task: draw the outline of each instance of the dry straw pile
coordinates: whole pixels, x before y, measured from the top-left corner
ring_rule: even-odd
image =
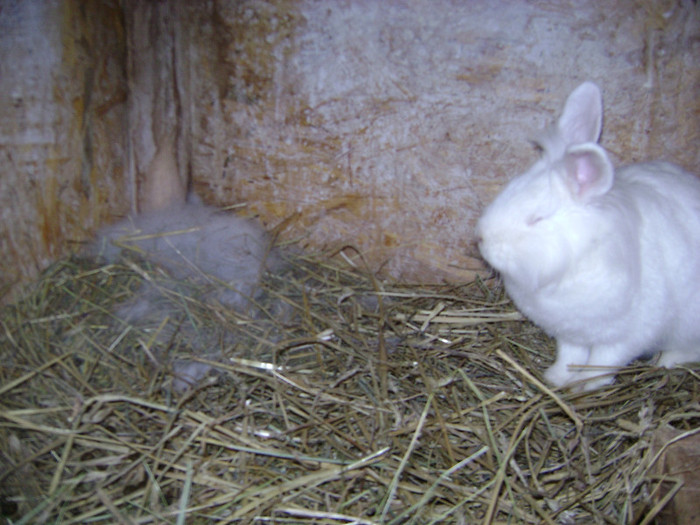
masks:
[[[53,265],[19,302],[2,310],[0,339],[0,512],[7,523],[313,523],[317,524],[540,523],[650,524],[682,484],[678,478],[662,475],[657,467],[667,447],[654,445],[654,431],[673,427],[680,437],[696,433],[700,420],[697,373],[688,367],[668,371],[642,365],[625,369],[613,386],[585,395],[551,390],[541,380],[541,371],[552,359],[553,343],[515,311],[499,288],[481,283],[436,287],[397,285],[378,281],[361,272],[294,256],[285,274],[264,277],[265,294],[255,315],[245,315],[197,300],[184,282],[174,286],[160,270],[134,260],[107,267],[75,258]],[[160,323],[126,322],[117,314],[146,280],[159,291],[166,306]],[[184,393],[172,389],[172,371],[178,360],[195,354],[218,367]]]

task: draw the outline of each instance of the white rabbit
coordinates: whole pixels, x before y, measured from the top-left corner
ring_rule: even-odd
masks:
[[[545,155],[527,171],[510,182],[484,213],[476,227],[480,251],[488,263],[500,273],[507,291],[519,309],[557,340],[557,360],[544,376],[554,385],[561,386],[585,379],[584,389],[592,389],[612,382],[614,372],[636,358],[662,351],[659,363],[665,367],[700,359],[700,180],[675,165],[659,162],[630,165],[615,171],[604,149],[597,144],[601,130],[602,104],[598,86],[586,81],[569,95],[558,123],[546,132],[540,144]]]

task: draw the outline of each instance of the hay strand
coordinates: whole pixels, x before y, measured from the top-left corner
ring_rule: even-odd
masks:
[[[691,366],[666,371],[641,362],[623,370],[613,385],[595,392],[576,393],[548,388],[540,374],[553,358],[553,343],[512,308],[499,287],[478,282],[459,287],[403,285],[380,281],[351,267],[338,267],[310,257],[290,256],[287,272],[266,276],[255,312],[238,312],[195,299],[186,283],[173,283],[163,271],[135,260],[103,266],[77,259],[58,262],[0,317],[0,512],[14,523],[315,523],[322,524],[525,523],[651,523],[684,487],[680,478],[658,474],[657,463],[675,442],[694,437],[700,426],[698,374]],[[120,306],[137,298],[144,281],[158,289],[168,315],[151,322],[120,319]],[[184,359],[212,370],[185,391],[172,390],[175,363]],[[679,433],[665,448],[652,448],[654,432],[671,426]]]

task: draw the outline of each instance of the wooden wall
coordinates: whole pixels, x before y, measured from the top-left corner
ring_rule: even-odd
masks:
[[[664,157],[700,175],[700,7],[690,0],[640,2],[439,0],[373,1],[155,1],[1,0],[0,5],[0,221],[0,292],[32,277],[54,259],[75,250],[101,225],[140,208],[139,190],[158,147],[174,147],[178,173],[209,203],[221,206],[240,204],[239,212],[258,216],[269,228],[281,227],[283,240],[296,240],[308,249],[333,252],[349,245],[362,252],[372,268],[392,278],[426,281],[469,280],[478,266],[471,232],[478,213],[505,181],[527,167],[536,156],[527,139],[555,116],[568,92],[583,80],[593,80],[603,88],[606,110],[603,142],[619,163]]]

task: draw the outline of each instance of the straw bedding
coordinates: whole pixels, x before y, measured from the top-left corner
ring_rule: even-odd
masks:
[[[7,523],[315,523],[320,524],[423,523],[650,523],[681,484],[661,476],[655,468],[660,452],[652,444],[655,430],[670,427],[687,434],[695,433],[700,421],[697,372],[689,367],[666,371],[643,363],[624,369],[613,386],[590,393],[553,392],[541,381],[541,372],[553,359],[553,343],[515,311],[496,282],[476,282],[463,286],[411,286],[382,282],[349,265],[342,267],[319,262],[326,259],[290,255],[286,271],[264,277],[258,307],[242,314],[196,298],[188,283],[174,283],[160,270],[131,257],[110,266],[74,258],[55,263],[15,304],[2,310],[0,339],[0,512]],[[127,320],[118,314],[146,283],[160,291],[156,315]],[[207,372],[188,390],[172,382],[180,363]]]

